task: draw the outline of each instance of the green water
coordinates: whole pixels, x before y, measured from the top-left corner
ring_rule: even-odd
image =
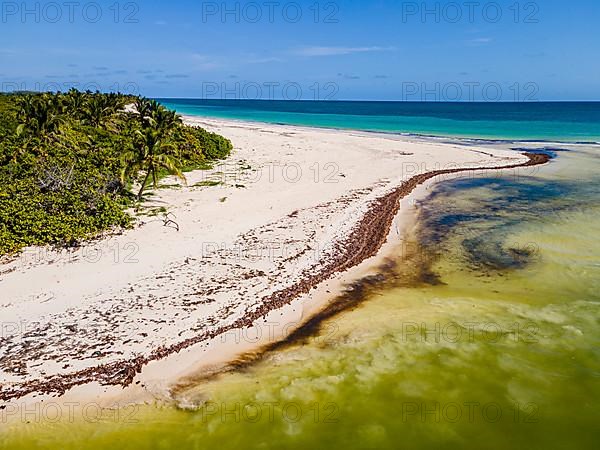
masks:
[[[263,359],[243,369],[192,385],[176,394],[182,404],[207,402],[197,412],[170,407],[146,406],[118,413],[109,413],[101,420],[63,420],[11,425],[0,436],[0,448],[95,449],[199,449],[338,448],[361,449],[517,449],[592,449],[600,442],[600,326],[600,155],[598,147],[566,146],[573,151],[557,152],[558,158],[527,176],[510,174],[501,177],[465,178],[438,184],[420,208],[420,226],[411,244],[398,249],[396,268],[387,270],[379,283],[372,282],[360,304],[324,322],[317,333],[266,355]]]

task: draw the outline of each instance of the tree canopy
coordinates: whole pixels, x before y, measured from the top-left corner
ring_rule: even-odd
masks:
[[[129,227],[134,219],[125,210],[135,202],[143,200],[144,191],[150,182],[156,187],[160,178],[171,173],[185,180],[183,172],[208,166],[211,161],[227,157],[233,147],[229,140],[200,128],[185,126],[178,115],[153,100],[119,94],[106,94],[72,90],[66,93],[24,93],[0,95],[0,255],[13,253],[26,246],[48,244],[74,246],[82,240],[114,227]]]

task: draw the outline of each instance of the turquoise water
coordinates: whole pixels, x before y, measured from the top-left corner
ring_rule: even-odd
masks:
[[[441,136],[453,136],[494,139],[546,140],[561,141],[600,141],[600,102],[461,103],[440,103],[319,101],[265,101],[241,100],[158,99],[166,106],[183,114],[200,116],[308,126],[340,128]]]

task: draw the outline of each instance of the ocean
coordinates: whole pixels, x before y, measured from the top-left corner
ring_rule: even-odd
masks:
[[[208,100],[188,99],[166,99],[157,99],[166,106],[177,111],[181,114],[284,124],[425,135],[465,137],[489,139],[551,140],[575,142],[580,141],[600,141],[600,102],[527,102],[515,103],[485,102],[477,103],[405,102],[309,101]]]

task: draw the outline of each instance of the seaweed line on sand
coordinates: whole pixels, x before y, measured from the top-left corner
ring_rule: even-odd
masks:
[[[410,194],[417,186],[434,177],[448,174],[486,170],[510,169],[545,164],[551,159],[549,155],[537,153],[522,153],[530,159],[524,163],[498,167],[488,167],[445,169],[432,171],[414,176],[389,193],[373,201],[360,221],[343,242],[337,242],[335,258],[325,263],[317,272],[303,273],[299,282],[264,297],[261,308],[248,312],[242,317],[231,324],[203,333],[170,346],[157,348],[148,355],[97,366],[66,375],[57,375],[16,385],[0,386],[0,400],[7,401],[17,399],[33,393],[61,395],[73,387],[97,381],[101,385],[119,385],[126,388],[149,362],[162,359],[172,354],[202,342],[207,341],[232,330],[248,327],[271,312],[289,304],[299,296],[309,293],[313,288],[334,275],[345,271],[376,255],[387,239],[394,219],[400,207],[400,200]]]

